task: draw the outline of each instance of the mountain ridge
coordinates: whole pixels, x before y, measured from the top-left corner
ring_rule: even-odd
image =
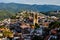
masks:
[[[19,4],[19,3],[0,3],[0,11],[1,9],[5,9],[10,11],[12,10],[14,12],[17,12],[22,10],[32,10],[32,11],[38,11],[38,12],[48,12],[48,11],[55,11],[55,10],[60,10],[60,6],[57,6],[57,5],[37,5],[38,4],[30,5],[30,4]],[[14,11],[13,10],[14,10]]]

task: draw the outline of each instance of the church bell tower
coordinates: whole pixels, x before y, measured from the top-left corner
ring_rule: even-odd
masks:
[[[34,13],[34,20],[33,21],[35,22],[33,22],[35,26],[35,23],[39,24],[38,23],[38,14],[36,13]]]

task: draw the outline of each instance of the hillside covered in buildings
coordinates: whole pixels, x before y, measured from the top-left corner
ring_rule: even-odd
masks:
[[[50,36],[54,36],[52,38],[56,39],[59,38],[59,40],[60,40],[59,36],[60,38],[59,34],[60,36],[60,21],[59,17],[46,15],[40,12],[30,11],[20,11],[22,12],[17,12],[16,14],[11,16],[8,18],[6,18],[1,21],[0,22],[0,35],[1,39],[5,39],[10,40],[8,39],[13,40],[26,40],[24,39],[29,40],[36,40],[34,39],[38,40],[36,39],[41,40],[45,40],[50,38],[51,40],[51,38],[47,36],[49,35]],[[8,17],[8,14],[7,15]],[[48,38],[47,39],[47,37],[48,37]],[[56,37],[58,38],[55,38]]]
[[[0,0],[0,40],[60,40],[60,0]]]

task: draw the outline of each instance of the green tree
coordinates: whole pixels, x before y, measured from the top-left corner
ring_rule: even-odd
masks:
[[[36,22],[35,25],[35,29],[39,28],[39,26]]]
[[[16,16],[12,16],[9,18],[14,19],[16,18]]]
[[[49,29],[58,28],[60,27],[60,22],[54,21],[56,22],[51,22],[49,25]]]
[[[5,28],[5,26],[0,26],[0,28]]]

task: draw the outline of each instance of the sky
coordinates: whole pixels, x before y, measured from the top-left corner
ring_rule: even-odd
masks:
[[[60,0],[0,0],[0,3],[17,3],[28,4],[33,4],[44,5],[45,4],[50,5],[48,4],[53,5],[59,5],[60,7]]]

